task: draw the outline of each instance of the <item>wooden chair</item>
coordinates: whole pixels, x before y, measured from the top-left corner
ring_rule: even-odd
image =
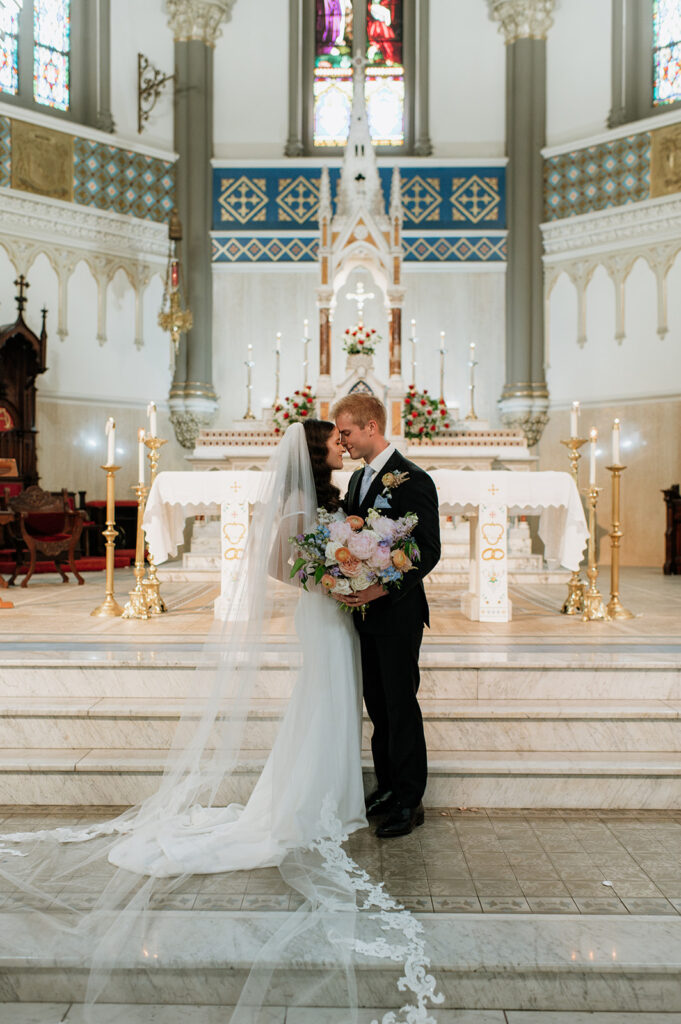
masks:
[[[28,552],[29,564],[21,586],[25,588],[34,572],[38,553],[53,561],[64,582],[70,582],[61,564],[67,560],[69,569],[81,585],[85,582],[76,569],[74,555],[82,531],[85,513],[69,507],[68,497],[64,492],[58,497],[43,491],[38,485],[32,485],[10,500],[10,507],[16,514],[16,520],[9,528],[13,535],[16,553],[16,565],[9,582],[9,586],[24,569]]]

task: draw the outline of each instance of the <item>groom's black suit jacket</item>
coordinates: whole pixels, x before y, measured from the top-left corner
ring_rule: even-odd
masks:
[[[387,595],[370,603],[364,619],[358,614],[353,617],[360,633],[390,635],[413,631],[429,624],[429,611],[422,579],[434,568],[440,557],[440,528],[437,493],[434,482],[428,473],[395,451],[380,471],[375,474],[363,502],[358,501],[364,469],[359,469],[352,475],[343,505],[347,514],[366,515],[384,489],[382,478],[388,472],[409,474],[409,478],[385,494],[390,506],[376,509],[383,515],[395,520],[410,512],[418,515],[418,523],[413,534],[421,555],[417,568],[406,573],[399,588],[392,588]]]

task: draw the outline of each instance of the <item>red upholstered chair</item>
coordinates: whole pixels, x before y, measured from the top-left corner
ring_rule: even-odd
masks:
[[[70,508],[68,500],[62,495],[56,497],[34,485],[27,488],[18,496],[10,500],[9,504],[17,515],[17,521],[10,526],[14,538],[17,555],[17,563],[9,582],[11,586],[15,579],[24,569],[28,554],[28,568],[21,585],[25,588],[34,571],[38,552],[53,561],[64,582],[69,581],[61,563],[67,561],[70,570],[81,585],[85,582],[76,569],[74,555],[81,533],[85,516],[84,512]]]

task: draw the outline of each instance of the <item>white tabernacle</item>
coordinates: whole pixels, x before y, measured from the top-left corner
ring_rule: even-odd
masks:
[[[553,472],[519,473],[495,471],[434,470],[431,474],[436,484],[442,515],[465,514],[470,518],[470,591],[462,599],[462,609],[468,617],[485,621],[508,621],[511,613],[508,591],[507,515],[539,514],[539,535],[545,546],[545,559],[572,569],[577,569],[589,534],[576,485],[568,473]],[[221,594],[215,604],[216,618],[224,617],[233,588],[238,566],[245,550],[250,506],[257,501],[265,478],[261,471],[217,471],[200,474],[189,472],[162,472],[157,476],[148,498],[143,524],[149,548],[157,565],[175,555],[184,538],[184,522],[188,516],[220,513],[221,561]],[[334,478],[343,491],[349,477],[349,473],[337,473]]]

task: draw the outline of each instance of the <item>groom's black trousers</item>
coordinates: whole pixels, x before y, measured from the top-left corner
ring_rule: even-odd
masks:
[[[416,695],[419,687],[419,654],[423,633],[423,625],[417,630],[391,636],[360,633],[364,699],[368,714],[373,724],[372,751],[379,790],[392,790],[402,806],[412,808],[418,805],[424,794],[427,778],[427,753],[421,712]]]

